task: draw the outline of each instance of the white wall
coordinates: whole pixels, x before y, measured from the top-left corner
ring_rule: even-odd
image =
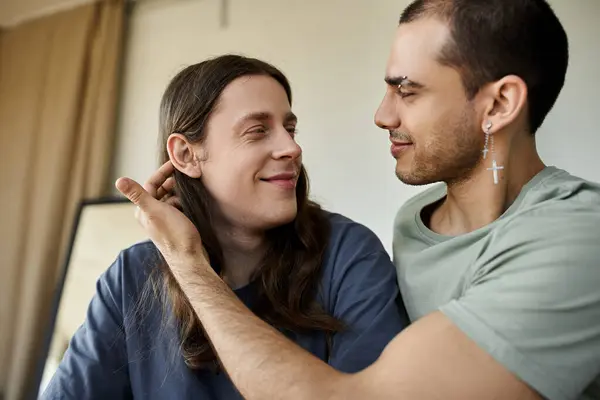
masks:
[[[346,215],[373,228],[390,251],[393,218],[400,204],[421,189],[404,185],[395,178],[387,134],[374,125],[373,116],[384,92],[383,76],[387,55],[400,12],[408,4],[409,0],[327,0],[229,0],[229,27],[219,27],[219,0],[140,0],[132,15],[114,176],[127,175],[143,181],[158,164],[157,112],[162,92],[172,76],[185,66],[225,52],[235,52],[262,58],[281,68],[291,81],[294,97],[294,111],[300,118],[298,139],[304,150],[304,159],[311,179],[313,197],[328,208]],[[553,4],[569,33],[572,46],[572,65],[565,89],[556,107],[539,134],[540,150],[548,163],[558,165],[584,177],[600,181],[600,162],[593,159],[600,144],[600,139],[593,125],[598,108],[595,95],[600,89],[597,73],[600,69],[600,26],[594,22],[600,12],[600,0],[554,0]]]

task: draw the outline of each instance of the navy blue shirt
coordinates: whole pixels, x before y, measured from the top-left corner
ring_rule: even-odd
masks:
[[[160,305],[154,296],[140,297],[150,270],[155,264],[157,248],[150,242],[143,242],[123,251],[114,263],[98,280],[96,293],[89,306],[85,322],[74,335],[59,367],[44,393],[42,399],[108,399],[112,400],[137,398],[150,399],[242,399],[226,374],[188,368],[178,350],[179,339],[176,326],[172,321],[164,320]],[[324,260],[321,287],[317,299],[324,309],[347,325],[347,329],[334,335],[329,353],[325,335],[321,332],[291,336],[297,344],[337,369],[346,372],[355,372],[365,368],[374,362],[391,339],[408,324],[404,310],[398,307],[397,299],[398,293],[395,268],[378,238],[369,229],[338,214],[329,214],[332,227],[330,241]],[[253,283],[235,291],[236,295],[250,307],[255,293]]]

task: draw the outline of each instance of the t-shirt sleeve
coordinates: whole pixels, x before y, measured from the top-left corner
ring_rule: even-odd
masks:
[[[85,321],[72,337],[68,348],[64,356],[41,398],[45,399],[108,399],[115,400],[132,398],[129,380],[126,344],[123,326],[123,316],[121,304],[123,258],[122,254],[115,262],[97,281],[96,292],[89,305]]]
[[[495,233],[484,254],[481,267],[463,296],[440,308],[462,331],[504,366],[546,398],[556,400],[576,399],[600,374],[600,214],[574,208],[570,210],[535,211],[526,216],[520,216]]]
[[[330,294],[333,307],[333,315],[346,324],[346,329],[334,335],[329,360],[330,365],[344,372],[357,372],[371,365],[379,356],[388,343],[409,323],[398,289],[395,269],[387,253],[375,235],[369,231],[364,233],[365,237],[356,244],[351,240],[339,249],[340,255],[336,261]]]

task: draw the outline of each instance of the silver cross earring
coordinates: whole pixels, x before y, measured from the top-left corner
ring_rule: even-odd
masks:
[[[488,121],[488,122],[485,127],[485,142],[483,152],[482,150],[483,155],[483,159],[486,159],[489,151],[488,146],[490,134],[490,130],[492,126],[492,123]]]
[[[484,159],[486,158],[488,151],[492,154],[492,167],[486,170],[492,171],[494,184],[496,185],[499,183],[498,172],[499,171],[504,169],[504,166],[498,166],[495,157],[494,138],[491,132],[492,123],[488,122],[485,127],[485,131],[486,135],[485,144],[483,152],[484,154]],[[491,149],[488,150],[488,141]]]

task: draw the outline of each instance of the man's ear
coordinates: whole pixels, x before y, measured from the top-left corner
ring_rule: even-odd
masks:
[[[171,162],[175,168],[184,174],[194,178],[199,178],[202,174],[200,161],[195,152],[194,149],[187,139],[182,134],[174,133],[169,136],[166,145],[167,151]]]
[[[483,94],[486,98],[485,116],[482,120],[484,125],[488,123],[488,121],[493,123],[494,131],[498,131],[513,123],[514,121],[523,119],[526,112],[526,108],[528,93],[528,89],[526,84],[519,76],[509,75],[487,86],[483,91]]]

